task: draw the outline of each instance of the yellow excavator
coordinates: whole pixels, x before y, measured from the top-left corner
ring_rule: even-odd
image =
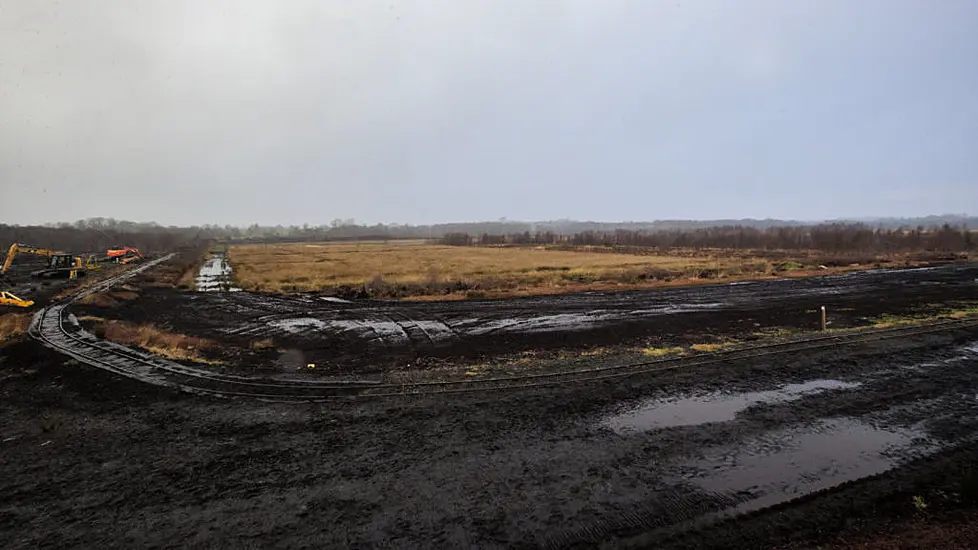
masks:
[[[50,257],[50,263],[47,269],[36,271],[31,274],[32,277],[48,278],[60,276],[66,276],[70,279],[75,279],[80,276],[84,276],[87,270],[86,264],[81,257],[76,257],[70,254],[20,243],[14,243],[10,247],[6,258],[0,270],[0,275],[5,275],[10,268],[15,257],[19,254],[32,254]]]
[[[83,263],[82,258],[54,250],[14,242],[10,247],[7,255],[0,269],[0,282],[3,286],[12,287],[12,283],[7,279],[6,275],[18,254],[30,254],[50,257],[49,268],[31,273],[31,277],[43,277],[66,276],[71,279],[84,275],[86,268],[91,268],[92,264],[98,265],[93,258]],[[35,301],[20,298],[8,290],[0,290],[0,306],[10,306],[26,308],[33,306]]]

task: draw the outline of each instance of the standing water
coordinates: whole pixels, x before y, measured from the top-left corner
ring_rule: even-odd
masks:
[[[196,290],[203,292],[224,291],[239,291],[240,289],[231,286],[232,278],[231,279],[232,269],[224,252],[213,252],[201,266],[195,281]]]
[[[844,390],[857,388],[861,384],[834,380],[814,380],[803,383],[789,384],[773,390],[744,393],[714,393],[702,396],[670,400],[653,400],[634,409],[614,415],[604,420],[605,425],[620,434],[670,427],[696,425],[734,420],[738,413],[758,404],[774,404],[797,400],[807,396],[833,390]]]

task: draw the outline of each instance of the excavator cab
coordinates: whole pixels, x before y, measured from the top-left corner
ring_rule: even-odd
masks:
[[[51,257],[49,269],[70,269],[75,267],[75,258],[70,254],[56,254]]]
[[[37,271],[31,274],[33,278],[62,278],[75,279],[86,274],[86,269],[82,258],[74,256],[72,254],[59,253],[51,255],[49,267],[43,270]]]

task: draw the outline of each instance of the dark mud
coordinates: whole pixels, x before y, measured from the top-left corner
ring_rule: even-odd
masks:
[[[287,370],[310,363],[327,366],[330,373],[368,373],[394,366],[401,368],[428,358],[463,358],[490,357],[522,350],[581,349],[596,346],[648,345],[708,343],[725,336],[744,338],[764,329],[817,329],[820,306],[827,306],[832,329],[867,325],[867,319],[881,314],[904,315],[933,310],[935,304],[943,306],[978,300],[978,264],[957,264],[932,268],[859,272],[838,276],[612,293],[600,292],[572,295],[469,302],[338,302],[329,297],[269,295],[247,292],[180,292],[167,288],[146,288],[140,300],[107,311],[77,306],[79,313],[114,316],[138,323],[154,323],[177,331],[210,338],[239,351],[243,363]],[[290,357],[248,354],[254,342],[269,339]],[[210,270],[220,274],[222,269],[219,259]],[[208,288],[225,284],[208,282]]]
[[[682,547],[775,545],[875,505],[893,492],[903,497],[918,479],[933,476],[978,435],[978,333],[962,332],[675,371],[621,381],[500,394],[291,405],[201,398],[160,391],[62,361],[28,344],[7,348],[0,364],[0,546],[7,548],[176,546],[253,548],[280,547]],[[651,402],[739,400],[748,404],[725,416],[620,433],[608,427],[608,421]],[[782,514],[757,513],[744,522],[724,523],[724,514],[800,497],[872,474],[895,476],[892,484],[859,481],[800,503],[807,513],[793,516],[794,504],[780,509]],[[796,530],[781,526],[786,517],[797,523]]]

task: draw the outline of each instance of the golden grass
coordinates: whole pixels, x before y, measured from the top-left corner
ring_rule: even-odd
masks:
[[[900,316],[896,315],[883,315],[869,320],[872,328],[880,329],[919,324],[936,321],[943,319],[953,319],[957,320],[964,319],[974,316],[978,316],[978,307],[969,307],[969,308],[945,310],[941,312],[928,315],[924,314]]]
[[[126,345],[134,345],[161,356],[176,360],[187,360],[207,364],[222,364],[221,362],[206,358],[200,352],[217,348],[217,344],[211,340],[169,332],[150,324],[136,324],[117,320],[108,321],[95,317],[87,319],[94,322],[95,331],[108,340]],[[80,322],[86,319],[80,318]]]
[[[856,267],[821,270],[804,254],[798,255],[799,262],[773,261],[748,253],[714,250],[704,250],[633,254],[597,251],[593,249],[558,250],[546,247],[452,247],[416,241],[349,243],[296,243],[234,245],[228,248],[236,285],[250,290],[295,292],[324,290],[346,287],[363,289],[373,296],[419,299],[447,299],[486,298],[596,290],[614,290],[741,280],[834,273]]]
[[[674,355],[685,355],[685,350],[681,347],[649,347],[641,350],[644,355],[652,357],[662,357]]]
[[[715,343],[708,343],[695,344],[689,347],[693,351],[705,353],[714,353],[728,350],[738,345],[740,343],[732,340],[727,342]]]
[[[30,324],[33,315],[29,313],[5,313],[0,316],[0,348],[20,339],[26,332]]]
[[[88,315],[78,317],[78,321],[82,322],[97,323],[104,322],[107,320],[101,317]]]

